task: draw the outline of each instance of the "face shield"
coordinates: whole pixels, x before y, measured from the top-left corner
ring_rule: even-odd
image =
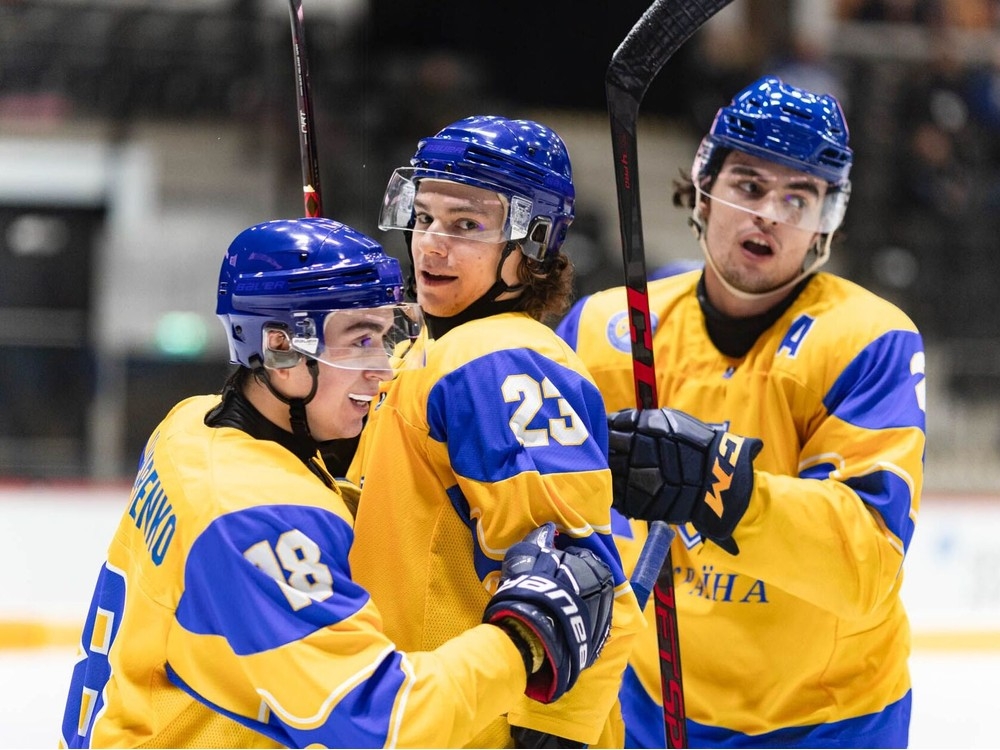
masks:
[[[846,180],[841,184],[831,184],[807,171],[807,165],[779,165],[759,157],[744,161],[738,158],[742,152],[732,152],[737,158],[730,156],[712,183],[709,165],[711,149],[701,148],[692,166],[692,179],[700,194],[716,202],[759,216],[768,221],[776,222],[808,232],[830,235],[839,227],[843,219],[850,194],[850,184]]]
[[[487,181],[463,177],[447,172],[407,167],[396,169],[390,179],[384,197],[378,225],[381,230],[397,229],[494,244],[509,241],[520,241],[527,238],[533,213],[532,199]]]
[[[297,313],[293,332],[283,331],[289,349],[329,366],[347,370],[366,371],[382,371],[387,380],[402,370],[418,368],[424,366],[425,342],[426,335],[421,310],[415,302],[375,307],[337,310],[324,313]],[[322,326],[322,336],[317,335],[318,320]],[[264,331],[266,348],[268,333]]]

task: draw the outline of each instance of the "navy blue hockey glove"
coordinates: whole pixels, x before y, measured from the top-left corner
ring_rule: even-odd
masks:
[[[582,670],[591,665],[598,656],[609,634],[614,593],[612,574],[608,567],[589,550],[571,546],[564,550],[554,549],[555,525],[550,522],[529,533],[523,540],[510,548],[504,558],[499,586],[484,612],[483,621],[502,627],[526,656],[528,677],[525,695],[542,703],[551,703],[559,698],[575,684]]]
[[[667,408],[646,410],[627,409],[609,414],[609,462],[613,479],[613,507],[625,516],[650,521],[661,520],[677,525],[691,522],[700,533],[734,555],[740,551],[731,536],[748,507],[754,484],[753,461],[764,444],[758,439],[742,437],[708,425],[683,412]]]
[[[555,735],[510,724],[510,730],[514,748],[525,750],[565,750],[573,748],[585,748],[589,746],[585,743],[568,739]]]

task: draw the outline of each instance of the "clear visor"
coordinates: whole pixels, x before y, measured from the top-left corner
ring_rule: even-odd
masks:
[[[424,363],[425,341],[426,336],[422,314],[416,302],[394,305],[340,310],[328,312],[324,317],[322,344],[316,335],[314,319],[305,317],[296,322],[296,330],[289,338],[290,349],[330,366],[350,370],[371,370],[390,371],[394,374],[402,370],[422,367]]]
[[[522,240],[527,237],[532,215],[532,200],[486,181],[461,178],[447,172],[408,167],[396,169],[389,181],[384,197],[378,225],[381,230],[394,229],[432,234],[488,243]]]
[[[828,234],[836,230],[842,222],[850,193],[849,184],[833,185],[809,174],[788,169],[769,170],[760,166],[739,163],[726,165],[719,173],[709,193],[705,191],[706,180],[704,160],[698,159],[692,170],[692,178],[703,194],[713,201],[757,215],[769,221],[778,222],[804,231]]]

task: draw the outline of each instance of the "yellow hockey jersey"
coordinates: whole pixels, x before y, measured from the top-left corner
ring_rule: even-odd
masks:
[[[393,747],[441,747],[462,745],[524,696],[525,670],[518,650],[500,629],[483,624],[431,653],[401,653],[383,631],[381,616],[366,591],[351,579],[347,554],[353,540],[352,517],[340,496],[284,447],[233,428],[205,426],[205,414],[219,403],[219,396],[200,396],[181,402],[169,413],[148,441],[132,491],[102,568],[82,636],[62,725],[63,747]]]
[[[616,696],[635,632],[644,625],[632,590],[623,573],[610,528],[611,484],[607,461],[607,423],[602,398],[574,352],[546,326],[521,313],[505,313],[463,323],[429,344],[425,368],[405,372],[386,384],[363,432],[348,476],[362,487],[350,560],[356,580],[367,588],[385,617],[387,632],[403,649],[431,649],[478,622],[497,581],[504,552],[534,527],[552,520],[560,532],[557,543],[588,547],[612,568],[616,589],[611,635],[596,663],[582,674],[576,686],[559,701],[546,706],[525,699],[508,715],[509,723],[592,744],[623,742]],[[508,721],[500,721],[472,741],[469,746],[502,747],[511,743]]]
[[[906,744],[910,708],[909,626],[899,595],[904,556],[914,530],[922,483],[925,439],[924,356],[921,339],[912,322],[894,306],[850,282],[825,273],[812,278],[787,310],[763,333],[745,356],[737,359],[722,355],[710,340],[696,293],[700,271],[649,282],[658,402],[764,442],[756,461],[754,496],[734,536],[741,553],[733,557],[711,542],[705,544],[690,525],[680,529],[672,547],[682,671],[690,746],[900,747]],[[581,355],[603,394],[609,411],[636,406],[625,290],[618,287],[579,301],[556,329]],[[631,746],[664,747],[665,741],[655,628],[641,633],[622,687],[622,707]],[[626,569],[633,565],[645,536],[644,524],[618,519],[615,533]]]

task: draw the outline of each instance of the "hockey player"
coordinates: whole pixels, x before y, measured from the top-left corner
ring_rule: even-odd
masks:
[[[921,337],[909,318],[895,306],[848,281],[820,271],[848,204],[852,159],[847,126],[839,102],[764,76],[720,109],[697,153],[688,179],[678,183],[673,203],[691,210],[691,224],[707,262],[703,269],[649,283],[658,396],[665,409],[637,412],[624,289],[595,293],[561,322],[559,331],[577,350],[597,381],[612,414],[611,454],[617,508],[638,520],[662,519],[681,527],[672,547],[681,654],[690,746],[763,747],[904,747],[910,718],[909,627],[900,596],[903,560],[914,529],[922,485],[925,438],[924,357]],[[647,628],[633,654],[621,693],[630,746],[663,747],[665,740],[655,631]],[[645,538],[645,523],[615,528],[623,560],[630,566]]]
[[[614,570],[616,593],[612,633],[599,661],[564,698],[548,707],[525,701],[472,740],[470,747],[500,747],[541,743],[623,743],[617,694],[635,631],[644,624],[610,534],[611,479],[607,462],[607,421],[601,397],[576,355],[542,321],[566,310],[573,266],[560,249],[573,216],[574,194],[570,162],[564,143],[554,131],[535,122],[477,115],[458,121],[420,142],[409,166],[397,169],[388,181],[379,227],[404,231],[412,265],[411,282],[431,333],[426,368],[405,372],[384,387],[363,434],[348,476],[362,487],[351,568],[385,615],[387,634],[404,649],[433,649],[477,622],[497,585],[503,550],[541,522],[554,522],[567,541],[591,550]]]
[[[587,549],[554,550],[554,525],[546,524],[508,545],[498,593],[483,605],[480,619],[435,650],[403,654],[384,633],[381,615],[367,592],[352,579],[347,557],[353,538],[351,509],[318,456],[322,442],[357,434],[380,383],[398,370],[422,364],[422,320],[417,306],[402,302],[403,280],[399,264],[374,241],[348,227],[326,219],[264,222],[236,236],[221,265],[216,310],[225,327],[235,370],[220,396],[198,396],[180,402],[155,429],[145,448],[129,502],[109,548],[83,632],[62,726],[62,746],[255,747],[444,747],[461,745],[518,703],[524,692],[545,703],[559,698],[597,655],[608,630],[613,596],[612,572]]]

